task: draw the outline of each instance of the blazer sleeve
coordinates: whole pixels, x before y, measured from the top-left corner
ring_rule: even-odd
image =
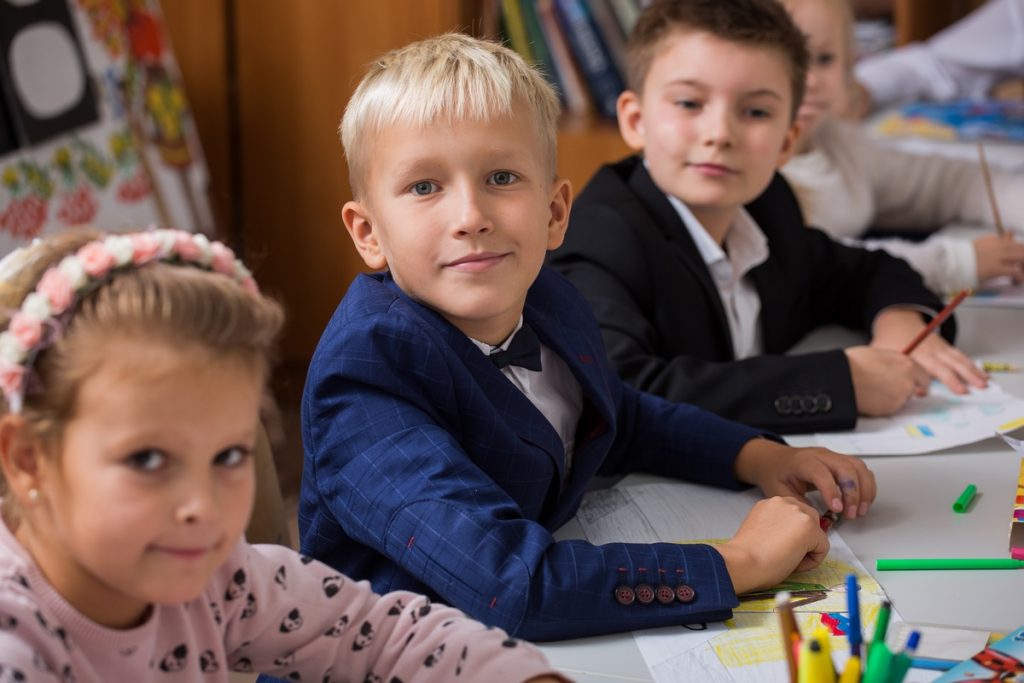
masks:
[[[547,527],[526,516],[509,494],[481,469],[458,442],[459,426],[443,426],[437,407],[456,401],[450,375],[444,372],[453,355],[442,351],[443,342],[413,322],[389,314],[386,324],[364,326],[348,320],[328,368],[314,360],[307,389],[307,424],[315,425],[309,432],[307,465],[312,461],[317,497],[354,540],[385,556],[451,604],[483,622],[532,640],[561,639],[666,625],[723,620],[738,603],[721,555],[708,545],[614,543],[598,547],[584,541],[555,541]],[[696,596],[692,602],[625,606],[614,599],[617,586],[637,583],[640,568],[665,568],[671,577],[679,569]],[[492,407],[461,405],[467,421]]]
[[[704,325],[708,315],[699,313],[690,320],[654,320],[655,287],[668,287],[672,284],[652,282],[652,265],[634,226],[627,225],[621,214],[601,204],[574,207],[573,225],[563,246],[551,255],[551,264],[573,282],[592,306],[612,365],[623,378],[637,388],[676,402],[688,402],[733,420],[778,433],[806,432],[852,428],[857,418],[848,364],[841,350],[791,356],[770,354],[739,360],[709,360],[698,354],[664,354],[662,326],[689,326],[686,332],[711,338],[719,332]],[[828,402],[830,410],[794,413],[790,406],[796,401]],[[692,305],[706,307],[711,304],[699,291],[687,291],[680,296],[702,297]],[[729,343],[723,337],[718,343]]]

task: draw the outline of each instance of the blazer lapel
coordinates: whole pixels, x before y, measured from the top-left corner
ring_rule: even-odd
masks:
[[[500,419],[522,439],[547,453],[557,468],[560,481],[564,479],[565,458],[563,445],[557,431],[529,399],[470,341],[468,337],[435,311],[414,301],[398,288],[390,276],[385,277],[390,288],[422,311],[422,318],[442,335],[451,350],[459,359],[494,406],[496,420]]]
[[[639,197],[653,219],[653,224],[672,246],[673,252],[684,266],[698,281],[704,290],[707,300],[712,302],[718,324],[728,339],[729,348],[732,348],[731,332],[721,300],[721,296],[711,277],[709,270],[694,241],[683,221],[664,193],[654,183],[640,158],[636,156],[636,165],[627,181],[635,194]],[[634,221],[635,227],[643,224],[642,219]]]

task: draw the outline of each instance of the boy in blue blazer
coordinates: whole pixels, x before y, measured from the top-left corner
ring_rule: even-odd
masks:
[[[793,572],[819,564],[829,544],[804,493],[817,488],[832,509],[853,517],[864,514],[876,494],[873,476],[861,461],[818,448],[790,449],[775,438],[685,404],[672,403],[630,388],[608,367],[600,334],[588,305],[565,279],[542,266],[546,251],[562,242],[571,202],[571,187],[555,173],[556,96],[544,80],[508,48],[455,34],[429,39],[385,55],[373,65],[348,104],[341,127],[355,200],[345,204],[342,219],[367,266],[385,272],[357,277],[334,314],[312,359],[302,405],[305,458],[300,509],[302,550],[384,590],[406,588],[438,597],[483,621],[530,639],[555,639],[727,618],[741,593],[773,585]],[[556,542],[550,534],[573,516],[592,477],[640,470],[727,488],[757,485],[766,493],[732,538],[720,545]]]
[[[852,429],[858,416],[892,415],[914,396],[924,394],[934,376],[959,394],[986,383],[982,372],[942,336],[953,337],[952,319],[908,356],[901,351],[926,323],[922,312],[933,314],[943,306],[907,264],[885,253],[845,246],[806,226],[793,190],[775,170],[791,156],[800,128],[796,118],[809,68],[805,37],[776,0],[657,0],[643,10],[628,42],[629,88],[618,99],[618,126],[625,142],[640,154],[601,168],[584,188],[574,206],[568,238],[549,258],[550,265],[570,279],[592,305],[614,368],[633,386],[671,400],[692,403],[728,418],[781,433]],[[871,334],[871,344],[796,355],[787,352],[806,335],[824,325],[840,325]]]

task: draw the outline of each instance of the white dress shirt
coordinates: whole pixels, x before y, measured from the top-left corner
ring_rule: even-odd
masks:
[[[565,362],[545,345],[540,344],[542,371],[536,372],[519,366],[507,365],[500,371],[523,393],[554,428],[562,441],[565,458],[564,475],[569,475],[574,450],[575,436],[582,409],[582,392],[579,384]],[[523,324],[522,315],[515,329],[498,347],[469,338],[486,356],[496,350],[507,350],[513,338]]]
[[[761,305],[760,298],[749,272],[768,259],[769,253],[766,237],[743,206],[737,210],[725,236],[724,249],[717,244],[686,205],[673,195],[666,195],[687,228],[710,272],[725,310],[732,338],[734,354],[737,360],[761,354],[763,348],[762,333],[759,321]]]

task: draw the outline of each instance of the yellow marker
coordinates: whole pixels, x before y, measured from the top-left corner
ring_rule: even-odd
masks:
[[[982,369],[986,372],[1018,372],[1022,370],[1021,366],[1014,365],[1010,363],[989,361],[984,361],[982,364]]]
[[[847,663],[839,679],[839,683],[860,683],[861,679],[861,664],[860,657],[856,656],[851,656],[847,661]]]
[[[798,670],[798,683],[836,683],[836,676],[832,661],[821,641],[818,632],[804,640],[801,647]]]

